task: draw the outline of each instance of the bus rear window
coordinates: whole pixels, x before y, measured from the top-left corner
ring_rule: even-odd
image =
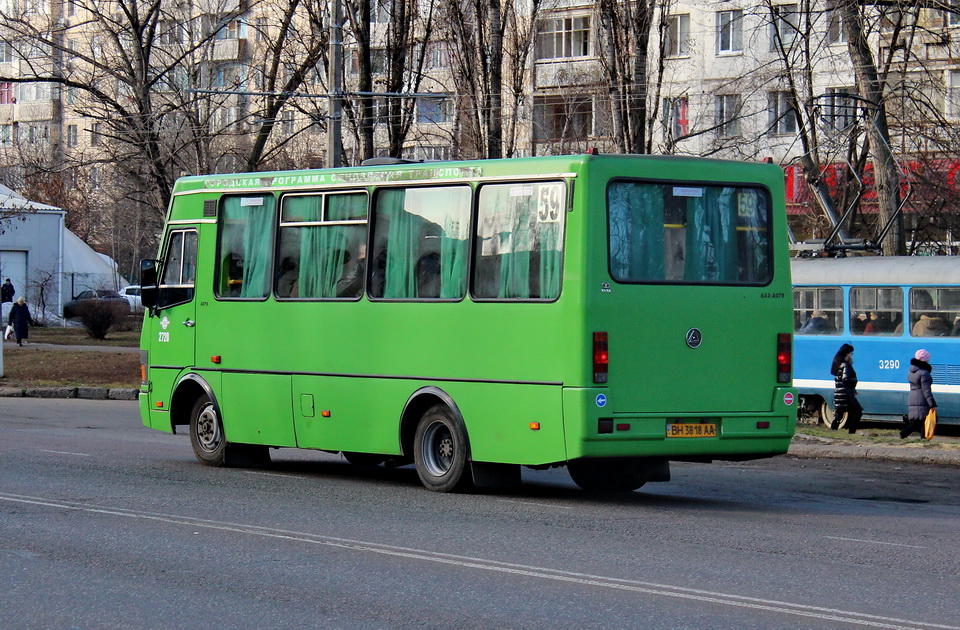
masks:
[[[724,185],[694,185],[686,183],[643,182],[619,180],[610,184],[608,191],[608,209],[611,276],[618,282],[631,283],[710,284],[725,285],[765,285],[772,277],[770,220],[771,202],[765,189]]]

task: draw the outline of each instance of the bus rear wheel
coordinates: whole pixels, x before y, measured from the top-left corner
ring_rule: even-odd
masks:
[[[578,487],[586,491],[595,492],[629,492],[640,488],[647,482],[648,470],[640,461],[608,459],[593,459],[591,460],[573,460],[568,462],[567,466],[569,474]]]
[[[432,407],[425,412],[417,427],[414,442],[414,461],[417,472],[424,486],[431,491],[447,492],[468,487],[470,482],[467,470],[467,435],[462,423],[452,414],[447,406],[440,404]]]
[[[199,397],[194,405],[190,415],[190,434],[191,444],[196,457],[203,464],[211,466],[223,466],[226,462],[227,445],[218,408],[206,394]]]

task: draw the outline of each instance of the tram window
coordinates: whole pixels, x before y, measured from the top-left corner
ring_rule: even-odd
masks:
[[[843,330],[843,291],[838,287],[822,287],[812,288],[804,287],[794,289],[794,328],[796,334],[840,334]]]
[[[901,288],[879,287],[856,287],[850,289],[850,330],[853,335],[893,335],[902,333],[903,311],[903,293]]]
[[[960,312],[960,288],[915,288],[910,290],[910,316],[911,334],[915,337],[950,336],[955,328]]]

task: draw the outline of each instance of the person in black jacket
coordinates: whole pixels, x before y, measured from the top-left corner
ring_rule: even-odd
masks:
[[[13,298],[15,293],[15,288],[10,279],[8,277],[0,288],[0,303],[4,303],[13,302]]]
[[[834,401],[835,413],[831,429],[846,428],[850,434],[855,433],[859,425],[863,410],[856,398],[857,394],[856,389],[858,381],[856,373],[853,367],[853,345],[843,343],[832,361],[831,372],[835,379]]]
[[[908,413],[906,425],[899,433],[902,440],[915,431],[919,432],[922,438],[924,434],[925,419],[930,410],[938,407],[932,393],[932,368],[929,363],[930,353],[924,349],[920,349],[915,353],[915,357],[911,359],[908,377],[910,388],[908,399]]]
[[[24,297],[20,297],[11,309],[8,320],[8,324],[13,326],[14,330],[14,335],[17,341],[18,346],[22,346],[24,339],[28,338],[28,334],[29,324],[33,321]]]

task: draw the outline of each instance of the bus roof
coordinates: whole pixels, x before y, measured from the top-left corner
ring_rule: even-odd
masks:
[[[791,262],[793,285],[960,285],[960,256],[863,256],[844,258],[794,258]]]
[[[775,165],[683,156],[626,155],[610,154],[575,154],[567,155],[461,161],[435,161],[322,169],[201,175],[180,177],[174,187],[174,194],[201,190],[272,189],[288,189],[302,186],[358,184],[362,185],[380,182],[421,180],[468,179],[517,175],[548,174],[575,176],[587,163],[594,162],[642,164],[646,162],[659,170],[686,165],[703,176],[711,172],[710,165],[715,169],[750,167],[770,176],[770,171],[763,169],[780,168]]]

